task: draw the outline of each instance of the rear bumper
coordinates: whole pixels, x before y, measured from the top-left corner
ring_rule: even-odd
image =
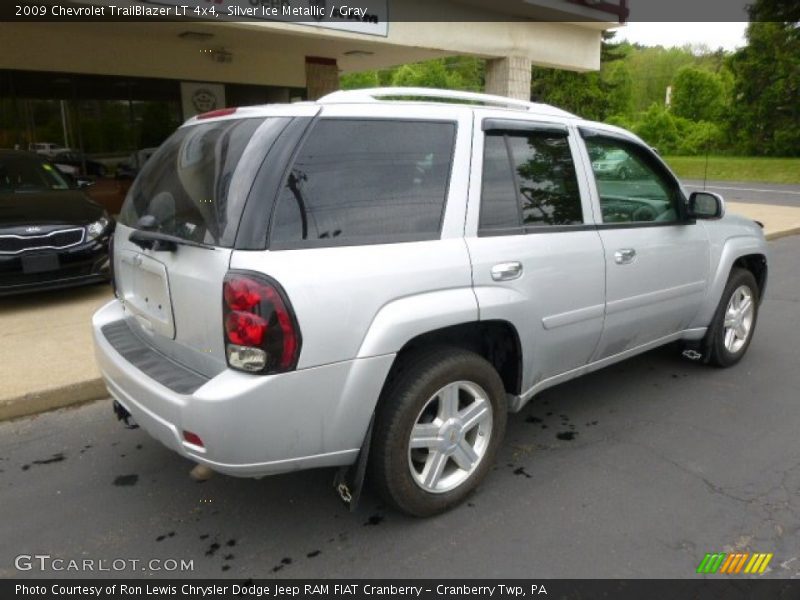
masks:
[[[261,376],[225,369],[189,394],[177,393],[144,373],[123,357],[111,344],[101,331],[104,326],[126,318],[119,301],[114,300],[99,310],[93,319],[95,349],[99,368],[111,395],[130,412],[138,424],[167,447],[192,460],[229,475],[255,477],[302,469],[346,465],[355,461],[384,381],[394,357],[390,355],[341,362],[279,375]],[[183,440],[183,431],[196,433],[204,443],[203,449]]]

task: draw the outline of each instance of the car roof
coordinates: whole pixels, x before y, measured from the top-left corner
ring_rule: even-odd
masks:
[[[314,116],[322,107],[334,105],[348,105],[355,106],[380,103],[400,106],[409,104],[438,106],[449,105],[465,108],[491,108],[542,116],[569,119],[579,119],[575,115],[551,105],[480,93],[429,88],[393,87],[395,88],[371,88],[333,92],[315,101],[306,101],[289,104],[270,104],[215,110],[191,118],[184,124],[195,124],[200,121],[220,120],[260,116]]]
[[[489,94],[457,90],[448,90],[432,88],[408,87],[380,87],[333,92],[319,99],[317,103],[322,105],[333,104],[360,104],[391,101],[401,103],[450,104],[475,108],[482,107],[521,111],[541,115],[569,118],[577,118],[576,115],[551,105]]]
[[[623,128],[603,123],[586,120],[572,113],[549,104],[531,102],[502,96],[457,90],[411,87],[382,87],[335,91],[315,101],[306,101],[287,104],[268,104],[210,111],[187,120],[183,126],[206,122],[247,117],[290,116],[314,116],[325,106],[359,106],[380,104],[447,106],[477,109],[487,109],[507,111],[511,115],[539,118],[586,127],[626,138],[647,145],[638,136]]]

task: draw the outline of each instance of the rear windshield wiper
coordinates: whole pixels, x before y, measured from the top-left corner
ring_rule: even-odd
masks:
[[[172,252],[176,250],[178,245],[183,245],[213,250],[214,247],[175,236],[158,232],[135,230],[129,236],[129,241],[144,249],[149,249],[155,251],[167,251]]]
[[[295,199],[299,210],[301,219],[302,235],[301,239],[306,240],[308,237],[308,223],[306,203],[302,192],[299,186],[299,182],[307,180],[307,175],[294,169],[293,169],[289,176],[287,184]]]

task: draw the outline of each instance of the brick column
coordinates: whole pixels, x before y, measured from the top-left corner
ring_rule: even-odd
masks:
[[[524,57],[513,56],[504,58],[486,60],[486,79],[485,92],[521,100],[530,101],[531,71],[531,61]]]
[[[314,100],[339,89],[339,76],[337,63],[336,59],[320,57],[313,57],[307,56],[305,60],[307,99]]]

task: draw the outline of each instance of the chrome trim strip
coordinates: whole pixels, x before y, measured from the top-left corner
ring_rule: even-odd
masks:
[[[57,234],[61,234],[75,232],[80,232],[80,239],[76,242],[61,246],[46,245],[29,247],[13,252],[0,250],[0,254],[5,255],[15,255],[34,250],[53,249],[60,250],[65,249],[79,245],[85,241],[86,235],[86,229],[83,227],[77,227],[75,228],[65,229],[53,231],[47,234],[26,236],[11,234],[0,235],[0,239],[14,238],[23,240],[40,239],[48,238]]]

